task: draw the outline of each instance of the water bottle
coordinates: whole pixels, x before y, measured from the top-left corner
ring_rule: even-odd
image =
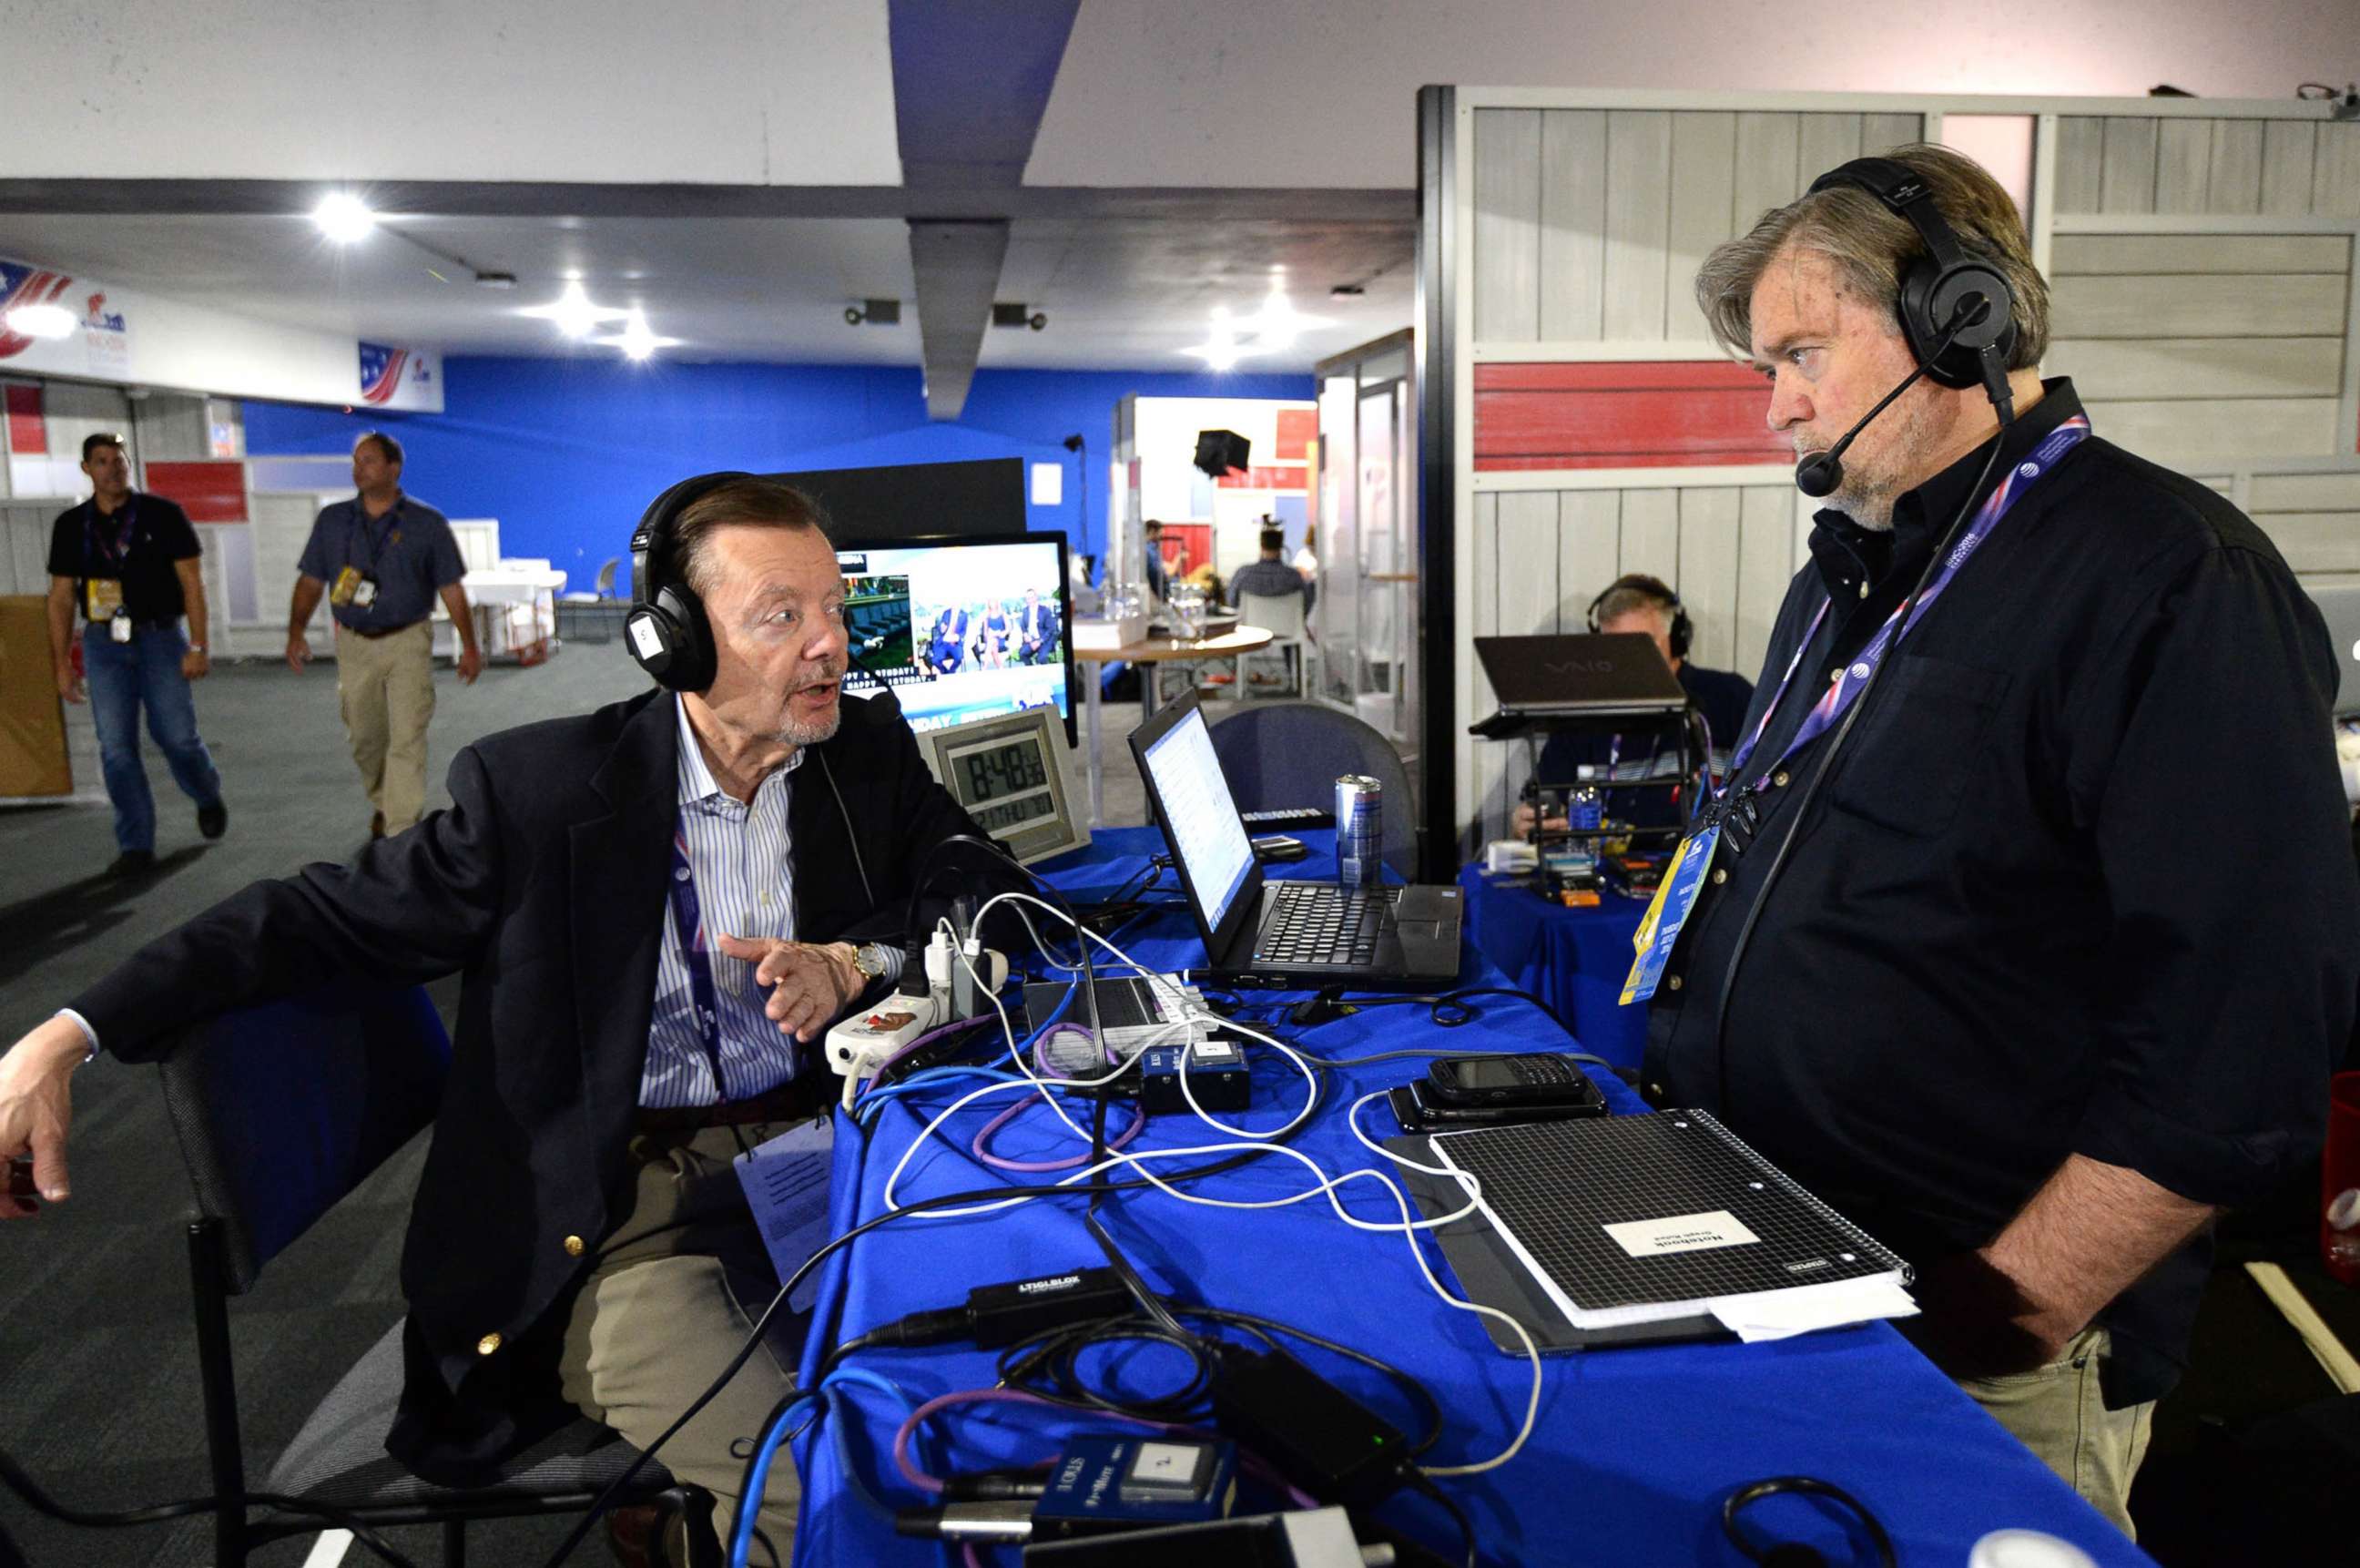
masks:
[[[1596,785],[1585,783],[1579,785],[1570,795],[1568,803],[1568,826],[1575,833],[1596,833],[1601,829],[1603,822],[1602,796]]]

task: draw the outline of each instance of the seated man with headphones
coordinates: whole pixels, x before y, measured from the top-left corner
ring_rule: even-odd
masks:
[[[741,1151],[826,1111],[836,1091],[815,1041],[868,986],[899,971],[905,911],[932,850],[977,828],[930,774],[890,695],[845,701],[844,586],[819,509],[796,489],[743,474],[715,474],[675,485],[650,507],[634,536],[629,649],[660,688],[617,706],[489,736],[458,754],[448,775],[452,805],[355,860],[253,885],[148,947],[0,1058],[0,1160],[31,1148],[42,1196],[65,1198],[69,1076],[92,1055],[148,1060],[159,1038],[194,1016],[298,992],[464,976],[450,1080],[412,1212],[403,1265],[407,1380],[388,1449],[423,1476],[463,1485],[579,1410],[645,1448],[724,1370],[779,1286],[729,1161]],[[790,1321],[661,1452],[661,1464],[733,1508],[745,1451],[792,1376],[802,1321]],[[759,1521],[781,1562],[790,1552],[798,1491],[782,1471],[770,1485]],[[24,1212],[0,1194],[0,1218]]]
[[[1687,659],[1693,635],[1691,620],[1675,590],[1660,579],[1644,573],[1617,577],[1590,603],[1586,620],[1590,632],[1645,634],[1653,638],[1704,723],[1717,774],[1723,768],[1754,695],[1754,684],[1739,674],[1698,666]],[[1573,783],[1582,766],[1593,767],[1599,780],[1672,779],[1679,773],[1682,755],[1679,733],[1668,724],[1625,733],[1564,732],[1552,736],[1539,753],[1535,780],[1555,786]],[[1642,827],[1670,827],[1685,822],[1692,785],[1607,790],[1604,805],[1607,817]],[[1513,824],[1519,836],[1531,831],[1536,812],[1532,805],[1519,805]],[[1562,816],[1552,816],[1548,825],[1561,829],[1568,824]]]

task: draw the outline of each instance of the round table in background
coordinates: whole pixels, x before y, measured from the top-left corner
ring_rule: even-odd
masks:
[[[1271,630],[1240,624],[1219,634],[1195,639],[1153,637],[1115,648],[1075,648],[1076,661],[1101,666],[1117,661],[1148,665],[1175,661],[1229,659],[1267,647],[1274,639]],[[1103,781],[1100,753],[1101,670],[1093,669],[1086,678],[1086,760],[1089,790],[1089,826],[1101,826]],[[1154,681],[1150,671],[1142,671],[1141,683],[1142,722],[1155,711]]]

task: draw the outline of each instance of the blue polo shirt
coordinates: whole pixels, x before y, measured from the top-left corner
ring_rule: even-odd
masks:
[[[359,631],[395,630],[429,617],[440,588],[459,583],[467,571],[446,518],[437,510],[402,493],[384,517],[369,519],[357,498],[322,509],[299,563],[299,572],[333,587],[342,570],[348,565],[377,579],[377,594],[370,606],[332,605],[332,613],[338,623]]]

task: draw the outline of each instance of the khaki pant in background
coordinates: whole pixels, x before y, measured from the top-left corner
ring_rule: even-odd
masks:
[[[2101,1371],[2111,1347],[2107,1330],[2092,1326],[2069,1343],[2059,1360],[2032,1372],[1988,1378],[1961,1380],[1961,1387],[2109,1520],[2136,1540],[2136,1532],[2127,1511],[2127,1498],[2151,1435],[2153,1402],[2108,1410],[2101,1395]]]
[[[384,831],[390,836],[412,827],[423,814],[426,790],[427,730],[434,707],[431,620],[424,620],[379,638],[362,637],[339,624],[336,634],[339,696],[351,749],[371,804],[383,818]]]
[[[742,1346],[779,1284],[730,1161],[796,1124],[780,1122],[633,1138],[629,1154],[637,1168],[635,1209],[617,1228],[572,1309],[560,1363],[562,1394],[588,1418],[604,1422],[645,1450],[716,1376]],[[716,1497],[716,1529],[726,1537],[735,1519],[748,1456],[778,1400],[791,1390],[808,1318],[781,1310],[764,1343],[696,1418],[668,1441],[657,1457],[677,1479],[704,1487]],[[781,1447],[766,1484],[758,1526],[783,1568],[792,1555],[801,1489],[792,1459]],[[758,1541],[749,1561],[762,1565],[769,1558]]]

